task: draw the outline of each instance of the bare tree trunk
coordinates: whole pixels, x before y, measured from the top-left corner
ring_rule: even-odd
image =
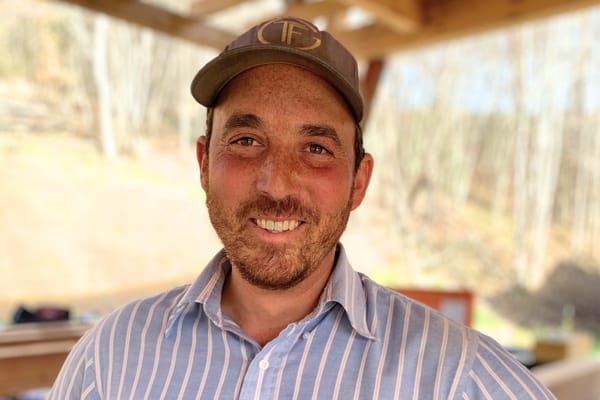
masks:
[[[528,187],[527,182],[528,178],[530,122],[528,116],[523,112],[524,102],[524,82],[523,71],[524,65],[523,54],[528,50],[524,50],[524,32],[520,29],[512,32],[510,39],[511,57],[513,61],[513,86],[514,112],[516,117],[513,178],[514,185],[513,194],[514,246],[514,264],[513,268],[517,282],[522,285],[526,285],[527,279],[527,271],[529,263],[527,232],[528,222]]]
[[[557,189],[563,150],[564,120],[564,113],[557,99],[559,89],[551,84],[567,73],[563,70],[566,64],[563,60],[552,63],[552,67],[538,66],[545,60],[558,60],[557,40],[550,32],[548,27],[544,26],[527,31],[520,39],[523,46],[518,53],[521,59],[518,80],[518,98],[517,109],[521,114],[518,125],[515,152],[515,191],[514,214],[516,230],[515,255],[515,268],[519,282],[526,287],[532,288],[540,285],[545,277],[545,257],[550,229],[554,220],[554,208],[558,194]],[[533,87],[548,88],[547,92],[524,90],[523,69],[526,65],[529,69],[528,77]],[[533,125],[528,125],[529,114],[533,115]],[[544,59],[540,60],[535,54],[543,54]],[[528,57],[527,62],[523,62],[523,57]]]
[[[122,23],[115,25],[111,39],[111,46],[109,50],[109,57],[110,75],[112,79],[115,102],[114,111],[118,121],[120,144],[139,157],[143,149],[142,137],[145,124],[146,114],[153,87],[152,82],[152,70],[154,65],[153,54],[155,46],[155,34],[151,31]]]
[[[492,197],[491,210],[493,215],[500,218],[508,211],[509,207],[508,203],[512,181],[511,176],[512,169],[507,161],[512,158],[515,145],[514,141],[515,139],[514,120],[512,116],[505,116],[500,123],[499,131],[494,132],[496,136],[496,142],[492,143],[495,151],[491,154],[491,172],[496,178],[494,183]]]
[[[584,249],[587,235],[589,233],[589,219],[591,212],[588,200],[590,196],[590,191],[592,183],[592,176],[593,172],[590,169],[592,161],[590,152],[594,150],[593,143],[594,137],[596,133],[589,126],[580,126],[578,137],[579,141],[578,150],[578,162],[576,168],[576,175],[574,185],[573,198],[573,217],[571,243],[572,249],[575,253],[579,253]]]
[[[534,182],[535,193],[533,202],[529,205],[533,215],[532,228],[532,237],[531,256],[527,283],[531,288],[541,284],[545,276],[544,265],[547,242],[553,215],[552,213],[556,197],[556,191],[561,159],[563,130],[563,113],[550,107],[547,114],[542,116],[536,130],[536,143],[533,162]]]
[[[591,245],[592,254],[595,254],[600,257],[600,136],[596,127],[592,136],[590,164],[590,169],[592,172],[590,179],[591,194],[589,200],[592,205],[589,217],[590,222],[589,226],[590,231],[589,238]],[[590,117],[590,131],[594,127],[600,126],[600,109],[597,109],[594,117]]]
[[[106,158],[112,159],[117,156],[117,147],[112,126],[111,100],[110,87],[107,69],[107,36],[108,20],[106,16],[99,14],[95,17],[94,24],[94,40],[93,69],[98,98],[98,114],[100,133],[100,143],[102,152]]]
[[[576,253],[583,251],[586,243],[586,238],[590,232],[591,205],[590,200],[593,170],[591,169],[594,155],[594,138],[597,132],[587,123],[584,109],[586,76],[585,68],[589,65],[591,60],[590,53],[592,45],[592,34],[589,19],[584,17],[581,21],[580,28],[584,32],[580,35],[579,48],[579,53],[574,62],[573,89],[573,99],[570,114],[572,124],[570,133],[578,139],[577,151],[572,160],[575,168],[575,179],[573,193],[573,211],[571,246]]]
[[[186,153],[189,149],[192,139],[192,130],[194,119],[195,111],[201,108],[191,97],[189,93],[188,82],[193,73],[194,64],[193,59],[193,53],[189,47],[183,46],[178,53],[179,61],[177,65],[177,81],[180,88],[178,92],[178,108],[177,112],[178,128],[178,139],[179,148],[182,153]]]

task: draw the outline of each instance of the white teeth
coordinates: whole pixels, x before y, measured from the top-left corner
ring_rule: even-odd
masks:
[[[297,228],[300,224],[300,222],[295,220],[277,221],[261,219],[257,219],[256,222],[258,226],[271,232],[276,233],[293,230]]]

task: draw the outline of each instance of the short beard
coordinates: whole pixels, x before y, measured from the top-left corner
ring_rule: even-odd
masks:
[[[322,266],[323,261],[335,248],[347,224],[351,208],[351,194],[344,207],[334,214],[322,215],[317,208],[305,206],[296,198],[289,196],[278,201],[266,195],[258,195],[242,203],[236,210],[224,208],[210,190],[207,190],[207,206],[211,221],[224,246],[225,251],[233,267],[237,269],[244,280],[256,287],[271,290],[284,290],[294,287],[306,279]],[[253,241],[245,231],[251,215],[260,215],[265,214],[277,217],[293,217],[302,220],[307,226],[307,233],[301,243],[277,246],[266,245]]]

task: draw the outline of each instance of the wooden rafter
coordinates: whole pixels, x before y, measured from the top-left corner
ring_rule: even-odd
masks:
[[[175,13],[154,5],[134,0],[62,0],[69,3],[81,6],[149,28],[205,46],[221,49],[234,39],[236,35],[205,24],[197,19]]]
[[[385,60],[370,60],[367,66],[366,71],[360,82],[360,88],[364,103],[364,109],[365,107],[363,122],[368,120],[379,81],[385,66]]]
[[[572,11],[600,4],[600,0],[392,0],[324,0],[318,1],[282,0],[287,6],[285,14],[298,16],[313,20],[318,17],[325,17],[329,20],[328,28],[360,59],[381,59],[395,52],[440,42],[565,12]],[[229,32],[214,26],[209,26],[202,17],[240,4],[245,0],[198,0],[194,3],[193,14],[181,15],[162,8],[158,2],[147,3],[140,0],[61,0],[70,3],[75,4],[119,18],[206,46],[220,50],[246,27],[241,27],[238,32]],[[359,7],[375,18],[372,25],[350,30],[343,23],[336,23],[350,7]]]
[[[421,14],[421,6],[419,0],[379,0],[375,1],[369,0],[340,0],[350,6],[356,6],[370,13],[380,22],[385,25],[393,31],[399,33],[408,33],[416,31],[421,24],[422,17]]]
[[[339,39],[359,58],[378,58],[383,57],[391,53],[458,38],[558,14],[577,10],[594,5],[600,4],[600,0],[496,0],[492,1],[470,0],[435,1],[429,0],[423,11],[424,22],[420,29],[414,33],[405,35],[399,35],[388,27],[381,24],[377,24],[352,31],[335,32]]]
[[[190,7],[190,11],[191,15],[197,17],[204,16],[216,13],[238,5],[245,2],[247,0],[199,0],[193,2]]]
[[[308,3],[295,3],[288,6],[285,12],[286,15],[291,15],[309,20],[313,20],[318,17],[323,17],[330,18],[345,11],[348,7],[338,1],[328,0],[323,0],[323,1]]]

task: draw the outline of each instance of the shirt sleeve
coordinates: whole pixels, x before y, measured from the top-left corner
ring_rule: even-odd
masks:
[[[91,328],[76,344],[69,354],[62,367],[60,372],[49,393],[47,400],[86,400],[99,399],[96,388],[93,358],[93,345],[96,334],[95,329]]]
[[[523,400],[527,399],[536,400],[555,400],[554,395],[545,387],[518,361],[495,341],[487,336],[480,334],[475,356],[471,370],[466,370],[463,379],[463,389],[460,393],[459,398],[466,400],[484,399],[503,400]]]

